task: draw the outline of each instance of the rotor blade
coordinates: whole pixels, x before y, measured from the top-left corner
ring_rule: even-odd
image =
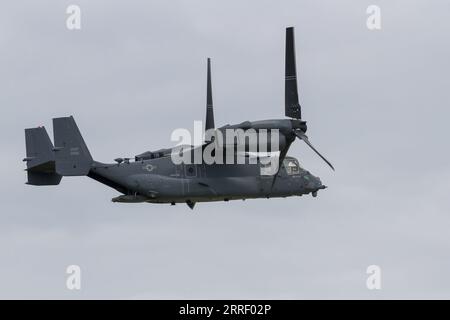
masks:
[[[300,139],[304,141],[311,149],[315,151],[317,155],[318,155],[331,167],[333,171],[335,170],[332,164],[323,156],[319,153],[309,141],[307,136],[303,133],[298,131],[295,131],[296,136]]]
[[[299,103],[297,84],[297,75],[296,70],[295,51],[294,30],[293,26],[286,29],[286,41],[285,64],[285,115],[292,118],[301,119],[301,107]]]
[[[211,74],[211,67],[210,58],[208,58],[207,61],[207,95],[206,110],[206,114],[205,131],[209,129],[214,129],[215,125],[214,123],[213,102],[212,95]]]

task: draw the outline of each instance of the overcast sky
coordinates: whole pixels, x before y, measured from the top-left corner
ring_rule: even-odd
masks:
[[[30,1],[5,1],[0,12],[0,137],[2,149],[0,219],[0,298],[289,298],[450,298],[450,168],[448,143],[450,51],[449,1],[358,1],[105,1]],[[118,192],[85,177],[65,177],[57,187],[34,187],[25,185],[25,157],[24,128],[45,125],[52,137],[51,118],[73,114],[95,160],[104,161],[170,146],[170,134],[174,128],[193,128],[193,120],[204,120],[206,93],[206,58],[211,56],[216,124],[284,117],[284,43],[286,26],[295,26],[300,98],[312,143],[336,166],[333,173],[305,144],[295,143],[289,152],[330,187],[312,196],[198,204],[192,212],[186,205],[122,204],[109,201]],[[75,264],[82,268],[82,290],[73,292],[66,288],[66,266]],[[366,288],[366,267],[375,264],[382,268],[382,290],[372,291]],[[81,30],[69,31],[66,27],[66,7],[72,3],[81,6]],[[371,32],[366,26],[366,8],[372,4],[381,6],[381,30]]]

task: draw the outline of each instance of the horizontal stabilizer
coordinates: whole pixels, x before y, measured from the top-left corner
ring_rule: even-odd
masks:
[[[55,172],[51,173],[29,171],[27,173],[28,179],[27,184],[32,185],[38,186],[47,185],[58,185],[63,177]]]

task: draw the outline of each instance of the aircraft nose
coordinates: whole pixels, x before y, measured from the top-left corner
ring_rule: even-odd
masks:
[[[315,177],[311,175],[310,180],[309,178],[308,188],[314,190],[312,189],[317,189],[321,187],[322,185],[320,178],[316,177]]]
[[[326,187],[327,186],[323,185],[319,177],[314,177],[315,179],[315,188],[318,189],[325,189]]]
[[[312,174],[308,172],[304,177],[306,184],[305,182],[305,186],[308,191],[315,192],[320,189],[325,189],[326,187],[327,186],[323,185],[319,177],[316,177],[312,175]]]

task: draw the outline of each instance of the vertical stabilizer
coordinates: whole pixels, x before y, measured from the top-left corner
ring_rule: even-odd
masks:
[[[28,178],[27,184],[34,185],[55,185],[59,184],[62,177],[55,172],[55,158],[53,149],[53,145],[44,127],[39,127],[35,128],[31,128],[25,129],[26,155],[25,160],[28,168],[26,169]]]
[[[70,117],[54,118],[53,121],[54,132],[55,154],[56,172],[61,175],[66,176],[80,176],[88,174],[93,162],[93,159],[75,122],[74,118],[71,115]]]

